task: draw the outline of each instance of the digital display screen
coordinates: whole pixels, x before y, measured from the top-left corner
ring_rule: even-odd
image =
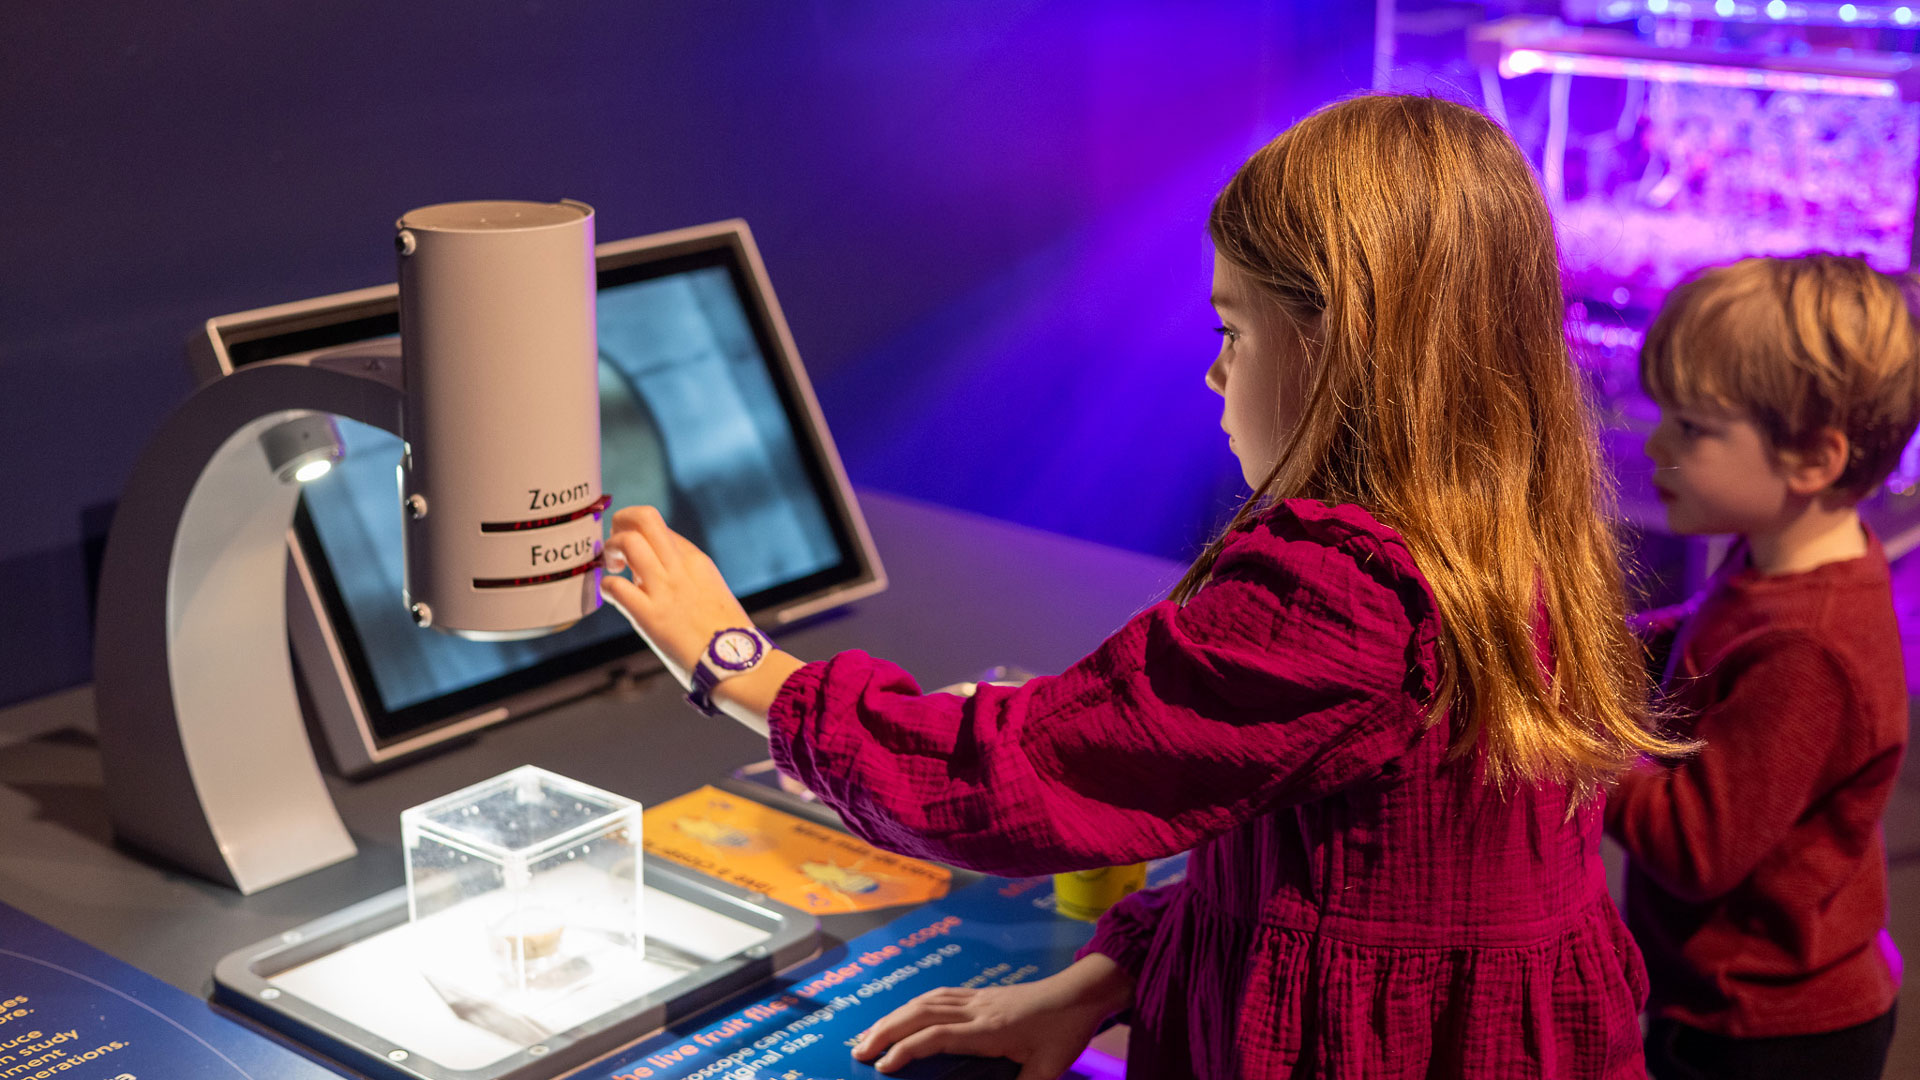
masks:
[[[858,576],[858,553],[827,494],[832,490],[816,452],[796,434],[806,415],[779,366],[768,362],[774,343],[746,299],[746,279],[730,250],[723,249],[601,272],[597,304],[603,483],[614,508],[645,503],[659,507],[670,526],[709,553],[750,611]],[[387,741],[487,704],[523,687],[599,665],[645,647],[610,604],[561,633],[521,641],[477,642],[417,628],[404,605],[402,523],[398,482],[401,440],[375,427],[340,419],[344,456],[332,473],[306,486],[295,526],[377,737]]]

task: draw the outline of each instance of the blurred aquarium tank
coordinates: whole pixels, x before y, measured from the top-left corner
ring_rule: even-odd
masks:
[[[1920,3],[1817,3],[1782,0],[1407,0],[1379,4],[1374,87],[1436,94],[1478,106],[1506,127],[1534,161],[1558,227],[1568,299],[1568,332],[1607,423],[1608,453],[1620,477],[1625,515],[1638,524],[1661,528],[1665,516],[1647,495],[1640,444],[1658,414],[1638,389],[1638,354],[1644,330],[1668,290],[1693,271],[1755,255],[1794,255],[1817,251],[1860,256],[1882,272],[1901,273],[1913,267],[1920,156]],[[1920,543],[1920,448],[1911,445],[1886,489],[1863,507],[1894,557]]]

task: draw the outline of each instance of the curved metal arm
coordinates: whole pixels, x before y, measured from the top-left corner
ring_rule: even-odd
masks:
[[[165,422],[137,462],[113,521],[100,581],[94,671],[106,795],[115,833],[129,844],[248,894],[355,855],[355,849],[321,777],[296,698],[285,627],[286,538],[300,490],[274,477],[258,438],[263,430],[307,412],[336,414],[400,434],[404,400],[396,366],[368,361],[351,372],[286,362],[247,367],[205,386]]]

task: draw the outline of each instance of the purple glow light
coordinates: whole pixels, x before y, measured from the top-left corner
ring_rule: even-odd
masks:
[[[1667,61],[1654,61],[1619,57],[1522,48],[1514,49],[1502,56],[1499,65],[1500,75],[1509,78],[1542,72],[1669,83],[1682,83],[1739,88],[1883,98],[1898,97],[1898,85],[1889,79],[1797,72]]]
[[[1079,1074],[1092,1080],[1123,1080],[1125,1073],[1125,1062],[1099,1050],[1089,1047],[1071,1067],[1071,1072]]]
[[[1726,21],[1755,23],[1769,21],[1781,24],[1835,26],[1862,28],[1911,26],[1916,22],[1911,4],[1789,3],[1784,0],[1678,0],[1609,0],[1599,6],[1595,13],[1601,21],[1619,22],[1635,19],[1644,15],[1681,20],[1715,18]]]

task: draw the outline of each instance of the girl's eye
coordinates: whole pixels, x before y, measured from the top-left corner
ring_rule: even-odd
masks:
[[[1239,332],[1223,325],[1214,327],[1215,333],[1219,335],[1230,343],[1238,340]]]

